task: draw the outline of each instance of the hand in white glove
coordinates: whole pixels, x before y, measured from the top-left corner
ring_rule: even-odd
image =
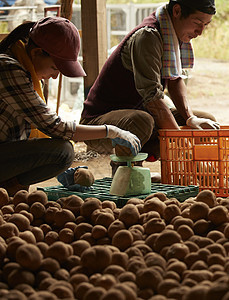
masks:
[[[141,143],[138,137],[130,132],[128,131],[123,130],[115,126],[111,125],[105,125],[106,127],[107,133],[106,138],[108,138],[112,139],[112,143],[113,147],[115,147],[117,143],[118,144],[122,146],[128,147],[131,151],[134,157],[135,156],[136,156],[140,150],[141,148]]]
[[[213,121],[209,119],[203,118],[199,118],[195,116],[192,116],[186,120],[186,125],[192,128],[197,129],[220,129],[220,126],[218,122]]]

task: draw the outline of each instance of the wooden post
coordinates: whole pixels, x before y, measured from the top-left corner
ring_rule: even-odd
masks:
[[[81,9],[82,31],[82,39],[83,61],[83,67],[87,75],[84,79],[84,93],[85,99],[89,91],[99,73],[107,58],[107,37],[106,10],[106,0],[81,0]]]
[[[72,6],[73,0],[61,0],[61,17],[63,17],[69,20],[71,20],[72,16]],[[60,72],[59,77],[58,89],[57,100],[56,112],[58,115],[59,109],[61,96],[62,82],[62,75]]]

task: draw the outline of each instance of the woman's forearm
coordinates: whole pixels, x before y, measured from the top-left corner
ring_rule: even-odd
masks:
[[[106,137],[107,133],[106,126],[104,125],[78,125],[77,124],[75,133],[73,137],[73,141],[77,142],[78,141],[90,140],[97,139],[101,139]]]

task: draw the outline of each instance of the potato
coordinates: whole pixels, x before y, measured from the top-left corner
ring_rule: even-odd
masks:
[[[74,233],[71,229],[67,228],[64,228],[60,230],[59,233],[59,240],[69,244],[73,242],[74,240]]]
[[[215,264],[219,264],[223,266],[224,266],[226,261],[225,259],[226,258],[221,255],[222,254],[215,253],[211,254],[210,254],[207,260],[207,262],[209,266]]]
[[[109,227],[111,223],[115,220],[115,218],[113,214],[113,213],[106,212],[100,211],[98,214],[96,219],[95,220],[94,224],[97,225],[101,225],[107,228]]]
[[[29,194],[27,198],[27,203],[31,206],[33,203],[38,202],[43,203],[41,204],[46,205],[48,202],[48,197],[46,193],[44,191],[40,190],[35,190],[37,191],[34,191],[30,193]]]
[[[116,210],[116,203],[113,201],[108,200],[104,200],[103,202],[102,200],[102,208],[109,208],[113,211],[115,208]]]
[[[21,268],[17,269],[15,269],[11,272],[10,273],[8,277],[8,285],[12,288],[16,287],[19,284],[23,284],[21,283],[27,284],[31,286],[34,286],[35,281],[35,277],[33,273],[27,270],[25,270]]]
[[[93,173],[89,170],[85,168],[79,168],[75,171],[74,176],[74,183],[77,184],[84,186],[89,187],[94,184],[95,179]]]
[[[56,221],[54,220],[56,212],[60,211],[61,209],[54,206],[51,206],[47,208],[45,213],[44,220],[46,224],[44,224],[44,226],[51,225]]]
[[[186,286],[178,286],[180,287],[175,287],[169,290],[167,294],[168,297],[174,299],[178,300],[182,300],[183,295],[187,293],[190,289],[190,287]]]
[[[111,274],[105,274],[101,276],[95,281],[94,285],[97,286],[102,287],[106,290],[108,290],[112,287],[117,283],[115,276],[114,276]]]
[[[119,230],[126,229],[125,225],[122,221],[118,220],[116,220],[112,222],[108,228],[108,235],[111,239],[113,237],[115,233],[119,231]]]
[[[208,266],[204,261],[200,260],[196,260],[198,261],[194,262],[190,268],[190,270],[199,270],[204,269],[202,270],[208,269]]]
[[[75,234],[76,239],[80,239],[82,236],[84,234],[88,232],[91,232],[93,227],[91,224],[84,222],[86,223],[81,223],[78,225],[77,226],[74,231],[74,236]]]
[[[209,249],[205,248],[202,248],[198,250],[197,253],[200,259],[206,262],[207,262],[207,260],[211,253]]]
[[[33,215],[28,211],[26,210],[21,210],[20,213],[21,214],[28,218],[28,219],[31,225],[33,223],[34,219]],[[42,222],[43,224],[43,219]],[[16,214],[16,211],[15,212]]]
[[[191,228],[187,225],[182,225],[178,227],[177,232],[181,237],[183,241],[185,241],[189,239],[190,237],[194,235],[194,233],[192,229],[193,228]]]
[[[28,191],[24,190],[20,190],[14,195],[13,200],[13,204],[16,206],[21,203],[23,203],[27,204],[27,200],[29,193]]]
[[[180,208],[175,204],[172,204],[166,207],[165,208],[163,212],[163,216],[164,220],[168,223],[176,216],[181,214]]]
[[[172,263],[167,266],[167,271],[173,271],[177,272],[181,277],[183,273],[186,269],[187,271],[187,267],[185,263],[177,260],[177,261],[172,262]]]
[[[112,254],[111,250],[107,247],[97,245],[86,249],[82,254],[81,257],[81,262],[82,266],[93,272],[98,272],[103,271],[106,267],[110,265],[111,261]]]
[[[90,243],[85,240],[78,240],[74,241],[71,245],[72,246],[74,255],[76,255],[80,257],[85,250],[91,247]]]
[[[58,299],[56,295],[48,291],[38,291],[35,293],[30,296],[29,296],[28,300],[42,300],[40,299],[45,300],[56,300]]]
[[[20,246],[26,243],[24,240],[18,237],[17,238],[11,241],[9,241],[7,248],[5,247],[4,246],[7,257],[11,260],[14,261],[15,261],[16,257],[16,251],[18,248]],[[0,244],[1,245],[3,245],[3,243]]]
[[[44,205],[42,203],[38,202],[34,202],[31,206],[30,208],[30,212],[34,217],[35,219],[42,218],[43,218],[44,214],[45,216],[46,209]]]
[[[51,273],[49,274],[54,274],[59,268],[60,270],[60,265],[58,261],[56,259],[49,257],[45,257],[47,258],[42,259],[39,270],[41,271],[45,271]]]
[[[144,229],[146,234],[149,235],[153,233],[157,233],[161,232],[165,229],[166,225],[163,219],[159,218],[153,218],[151,219],[147,222],[144,224]]]
[[[10,201],[9,196],[7,190],[3,188],[0,188],[0,208],[2,208],[4,206],[9,204],[9,199]]]
[[[6,205],[1,208],[1,211],[5,218],[6,213],[7,214],[13,214],[14,212],[14,205],[10,204]]]
[[[123,252],[113,252],[112,255],[111,260],[111,264],[113,265],[117,265],[123,267],[125,269],[126,269],[128,262],[128,257],[127,253]]]
[[[36,245],[28,244],[21,244],[16,251],[16,262],[17,262],[24,268],[33,271],[38,270],[41,264],[43,256],[40,251],[38,247]]]
[[[69,274],[68,270],[65,269],[67,268],[62,268],[58,269],[54,274],[53,277],[59,280],[63,280],[67,282],[68,282],[70,278],[70,274]]]
[[[26,299],[35,293],[37,292],[32,288],[34,287],[32,287],[27,284],[20,284],[15,287],[17,291],[21,291],[24,295],[24,296],[28,297]]]
[[[172,258],[176,258],[183,261],[183,260],[188,253],[189,255],[189,250],[188,246],[182,243],[174,243],[174,244],[170,246],[166,254],[166,258],[168,259]]]
[[[18,236],[19,235],[19,231],[17,226],[13,223],[7,223],[0,225],[0,236],[5,239],[15,236]]]
[[[39,242],[44,241],[44,234],[41,228],[37,227],[31,227],[31,231],[33,234],[36,240],[36,242]]]
[[[203,285],[197,285],[195,286],[190,289],[189,290],[183,297],[182,300],[193,300],[193,299],[197,300],[208,299],[206,298],[205,297],[205,296],[208,290],[208,287]]]
[[[14,213],[9,219],[8,222],[15,224],[19,230],[19,231],[23,231],[28,230],[30,226],[30,222],[28,218],[27,217],[23,215],[18,213]]]
[[[92,232],[92,237],[95,239],[99,239],[103,238],[107,236],[107,228],[101,225],[95,225],[92,229],[91,234]]]
[[[80,212],[81,216],[82,216],[87,219],[90,219],[90,217],[92,213],[95,209],[102,208],[102,203],[99,199],[95,198],[86,198],[83,204],[82,204],[80,208]]]
[[[181,242],[181,237],[177,232],[170,230],[164,230],[157,236],[155,240],[154,247],[157,252],[160,252],[163,247],[172,245],[173,244],[177,242]]]
[[[207,270],[193,270],[191,271],[184,276],[184,278],[187,278],[195,280],[196,282],[200,282],[206,280],[210,280],[211,282],[212,277],[212,273]]]
[[[138,223],[140,215],[138,210],[134,204],[126,204],[121,210],[119,216],[119,220],[123,222],[127,228],[128,228],[133,225]]]
[[[119,265],[113,265],[111,264],[105,268],[103,272],[103,274],[108,274],[112,275],[116,277],[120,274],[122,274],[125,270],[124,268]]]
[[[206,203],[202,202],[197,202],[192,205],[191,204],[190,211],[190,217],[194,222],[200,219],[206,219],[208,216],[209,211],[209,207]]]
[[[83,283],[79,283],[74,289],[74,293],[76,298],[80,300],[83,300],[86,293],[94,287],[91,283],[87,282],[81,282]],[[74,288],[74,285],[73,286]]]
[[[67,209],[71,211],[72,211],[72,213],[76,216],[78,216],[80,212],[80,208],[81,206],[84,202],[82,198],[76,195],[71,195],[69,196],[64,200],[63,205],[63,209]]]
[[[126,300],[126,296],[119,290],[115,288],[112,288],[106,292],[100,299],[103,300]]]
[[[228,215],[228,211],[226,207],[222,206],[219,205],[219,206],[214,207],[210,210],[208,214],[208,218],[213,224],[218,225],[222,224],[223,223],[228,222],[229,219]]]
[[[130,247],[133,242],[133,237],[129,230],[123,229],[115,233],[113,237],[112,238],[112,245],[116,246],[116,247],[122,251],[126,250],[129,246]]]
[[[200,192],[199,193],[196,198],[196,201],[200,202],[204,202],[205,203],[211,208],[215,206],[216,204],[216,197],[214,193],[210,190],[204,190]]]
[[[17,213],[22,212],[20,211],[25,211],[29,212],[30,206],[26,203],[20,203],[15,206],[15,210],[13,210]]]
[[[161,218],[161,216],[158,212],[154,211],[150,211],[146,213],[142,212],[144,213],[141,213],[139,220],[139,223],[143,225],[143,224],[147,223],[150,219],[155,218]]]
[[[155,291],[157,291],[158,287],[158,286],[163,279],[160,273],[154,269],[152,268],[145,268],[143,269],[139,269],[136,274],[136,283],[137,285],[140,289],[151,288]]]
[[[196,235],[206,235],[210,228],[211,223],[209,223],[211,222],[204,219],[200,219],[196,221],[193,226],[193,230]]]
[[[70,210],[66,209],[62,209],[57,211],[56,212],[54,216],[54,223],[55,223],[57,227],[61,228],[64,227],[65,223],[70,222],[74,222],[75,220],[75,216]]]
[[[91,246],[95,245],[96,243],[96,241],[92,236],[91,232],[87,232],[83,234],[80,238],[83,240],[85,240],[89,242]]]
[[[56,259],[60,264],[66,260],[72,254],[68,245],[60,241],[57,241],[52,244],[51,244],[47,250],[47,254],[46,252],[47,257],[50,257]],[[73,250],[72,251],[73,253]]]
[[[160,266],[164,271],[166,267],[166,260],[160,255],[154,252],[150,252],[148,253],[144,256],[144,259],[147,266],[147,267]]]
[[[136,299],[137,297],[135,290],[133,290],[132,285],[133,287],[132,283],[130,288],[127,283],[118,283],[113,287],[116,289],[120,291],[125,295],[126,299],[127,300]]]
[[[174,288],[179,287],[180,283],[173,279],[165,279],[161,281],[158,285],[157,289],[159,294],[166,296],[167,296],[170,290]]]
[[[214,283],[214,284],[210,286],[210,287],[206,293],[205,295],[205,299],[212,300],[218,299],[222,299],[222,298],[228,291],[229,286],[228,283]]]
[[[56,295],[58,299],[65,299],[63,298],[70,299],[74,299],[74,295],[72,290],[67,286],[62,285],[59,283],[56,283],[52,284],[49,288],[49,290],[51,293]]]
[[[163,215],[164,209],[166,208],[166,204],[160,200],[156,197],[152,197],[154,198],[150,198],[150,199],[145,201],[144,204],[144,212],[154,211],[158,212],[162,217]]]
[[[39,290],[48,290],[49,287],[53,284],[57,282],[57,279],[56,279],[52,277],[46,277],[48,278],[44,278],[40,283],[39,286]]]
[[[55,242],[59,240],[59,236],[58,232],[54,231],[50,230],[52,231],[50,231],[45,235],[44,240],[48,245],[51,245]]]
[[[71,276],[69,280],[69,281],[73,288],[73,290],[77,290],[76,289],[79,285],[80,283],[85,282],[89,282],[89,281],[88,277],[84,274],[75,274]]]
[[[135,274],[131,272],[126,271],[118,275],[117,280],[118,278],[119,282],[124,282],[131,281],[135,282],[136,280],[136,276]]]
[[[212,244],[207,246],[206,249],[207,249],[212,253],[216,253],[220,254],[225,257],[227,256],[226,250],[225,250],[224,246],[218,243],[214,243]]]

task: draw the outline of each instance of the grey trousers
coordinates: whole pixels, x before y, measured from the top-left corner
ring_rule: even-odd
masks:
[[[36,139],[17,141],[2,143],[0,145],[0,183],[9,179],[16,177],[19,183],[23,185],[28,185],[47,180],[59,174],[68,168],[72,163],[74,159],[74,150],[72,144],[68,141],[61,139],[43,138],[45,139]]]
[[[141,152],[148,153],[148,157],[153,155],[155,159],[160,158],[160,144],[158,136],[158,129],[155,125],[153,117],[148,113],[144,111],[140,110],[126,109],[121,110],[116,110],[109,112],[105,114],[92,119],[81,119],[80,124],[95,125],[109,124],[117,126],[122,129],[127,130],[133,133],[140,139],[142,147]],[[109,154],[114,152],[111,141],[108,139],[99,139],[101,140],[96,140],[84,141],[88,145],[88,149],[94,150],[100,153]],[[184,119],[178,112],[176,109],[171,109],[171,110],[179,126],[184,126],[186,123]],[[214,116],[208,113],[200,111],[193,111],[194,115],[198,117],[207,118],[215,121]]]

